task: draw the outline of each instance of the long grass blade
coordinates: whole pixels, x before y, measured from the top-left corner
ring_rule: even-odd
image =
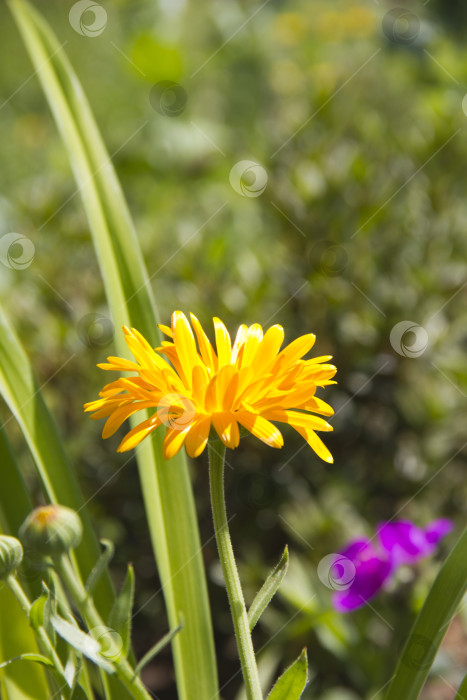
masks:
[[[460,602],[467,589],[467,528],[459,539],[442,566],[433,584],[406,642],[395,673],[385,696],[385,700],[417,700],[428,675],[438,649]]]
[[[10,0],[10,6],[34,65],[67,150],[87,215],[100,265],[113,318],[117,327],[124,324],[136,326],[154,346],[159,343],[155,308],[135,232],[114,170],[79,82],[58,41],[38,13],[25,0]],[[136,450],[148,522],[167,607],[170,627],[175,628],[178,623],[178,612],[183,613],[185,627],[172,641],[180,700],[208,700],[219,695],[213,638],[199,535],[192,491],[186,461],[182,455],[173,458],[168,466],[162,459],[160,430],[153,439],[144,443]],[[117,346],[119,351],[126,354],[123,338],[117,333]]]

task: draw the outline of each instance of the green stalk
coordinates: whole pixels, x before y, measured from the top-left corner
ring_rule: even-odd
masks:
[[[57,39],[39,13],[24,0],[9,0],[9,5],[34,65],[66,148],[88,219],[114,322],[118,330],[124,324],[136,327],[152,345],[160,344],[154,302],[138,242],[125,200],[110,159],[79,81]],[[188,467],[184,456],[181,452],[166,464],[162,458],[162,430],[157,430],[152,438],[140,445],[136,452],[147,518],[171,628],[177,627],[179,612],[183,614],[185,626],[172,643],[179,696],[181,700],[210,700],[219,696],[213,636],[199,533]],[[129,354],[119,330],[115,338],[119,354]],[[143,420],[145,416],[139,414],[137,420]]]
[[[262,694],[250,630],[249,620],[233,551],[228,525],[224,492],[224,467],[225,447],[220,440],[210,438],[208,442],[210,477],[211,502],[216,540],[229,601],[235,632],[242,671],[248,700],[262,700]]]
[[[88,595],[82,583],[76,574],[67,555],[63,554],[53,560],[65,586],[90,630],[95,627],[106,626],[98,612],[92,600]],[[113,662],[116,670],[116,674],[128,691],[134,700],[151,700],[151,696],[146,690],[138,677],[134,676],[134,672],[127,660],[123,657]]]
[[[37,627],[36,632],[40,646],[43,652],[51,661],[60,677],[64,679],[65,675],[64,668],[46,631],[43,627]],[[17,600],[22,610],[29,620],[31,604],[27,596],[19,583],[12,573],[5,580],[5,582]],[[66,692],[69,687],[65,685],[61,690]],[[66,694],[69,696],[69,692]]]
[[[385,700],[417,700],[427,677],[439,647],[459,604],[467,589],[467,527],[442,566],[430,590],[427,598],[410,633],[397,666],[396,671],[385,696]]]

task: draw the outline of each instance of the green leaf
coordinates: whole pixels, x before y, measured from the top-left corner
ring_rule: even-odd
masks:
[[[131,629],[132,613],[134,598],[134,568],[129,564],[126,577],[119,594],[114,603],[108,622],[109,626],[119,634],[123,643],[122,652],[126,658],[130,647]]]
[[[147,664],[169,644],[170,644],[174,637],[180,632],[184,625],[183,620],[176,629],[171,630],[158,642],[148,651],[138,663],[135,669],[134,676],[137,676]]]
[[[439,647],[459,604],[467,590],[467,528],[466,528],[442,566],[430,590],[423,606],[408,637],[384,700],[416,700],[425,682]]]
[[[46,405],[26,354],[18,338],[0,306],[0,392],[20,426],[37,468],[45,492],[51,502],[67,506],[79,512],[83,527],[83,539],[81,545],[75,550],[81,573],[87,576],[99,555],[98,542],[86,508],[75,474],[68,461],[54,421]],[[101,604],[106,615],[113,599],[113,591],[108,577],[100,588],[96,603]]]
[[[30,661],[34,662],[39,663],[46,666],[53,666],[53,662],[46,657],[40,654],[32,653],[23,653],[23,654],[8,660],[4,662],[0,663],[0,668],[3,668],[14,662],[19,661]]]
[[[257,622],[275,594],[287,572],[289,561],[288,546],[286,546],[283,554],[280,560],[270,573],[263,585],[255,597],[248,611],[248,615],[250,630],[253,630]]]
[[[88,700],[88,696],[80,685],[76,685],[71,695],[70,700]]]
[[[292,665],[288,667],[284,673],[279,678],[267,698],[267,700],[298,700],[301,696],[307,682],[307,659],[306,648],[304,648],[301,654]]]
[[[35,600],[31,606],[29,613],[29,619],[30,623],[34,630],[38,630],[39,628],[44,626],[45,608],[48,599],[47,595],[42,595]]]
[[[70,695],[70,700],[88,700],[88,696],[83,689],[81,685],[77,685],[73,690],[71,696]]]
[[[84,655],[108,674],[114,674],[114,667],[101,655],[101,645],[98,640],[87,634],[75,625],[71,624],[57,615],[52,615],[51,619],[51,623],[57,634],[78,652]]]
[[[97,582],[103,573],[114,554],[115,548],[112,541],[105,539],[101,539],[100,544],[104,547],[104,551],[101,554],[96,564],[93,568],[85,584],[85,589],[89,595],[93,590]]]
[[[88,218],[114,322],[118,329],[124,324],[136,327],[153,346],[160,344],[155,307],[147,274],[133,224],[111,160],[100,135],[82,88],[58,40],[36,10],[24,0],[9,0],[9,5],[29,53],[69,155],[75,177]],[[178,611],[183,612],[187,624],[183,633],[174,637],[173,648],[179,700],[219,696],[215,651],[203,559],[190,476],[184,454],[180,452],[166,464],[162,457],[162,433],[157,429],[151,439],[143,442],[136,451],[148,523],[168,613],[170,627],[177,627]],[[128,350],[121,334],[117,333],[116,342],[119,353],[127,356]],[[145,418],[144,412],[139,412],[136,423]]]
[[[26,516],[30,513],[33,508],[33,504],[28,492],[25,481],[20,471],[8,438],[2,426],[0,426],[0,482],[2,486],[0,490],[0,522],[3,532],[16,536],[19,528]]]
[[[35,636],[27,618],[10,590],[7,586],[1,586],[0,591],[0,662],[6,661],[22,654],[26,648],[35,653],[38,652]],[[44,668],[34,663],[27,666],[27,673],[21,664],[10,664],[0,671],[0,696],[6,699],[19,697],[32,700],[50,700],[53,694],[52,685],[49,687]]]
[[[467,696],[467,674],[466,674],[458,690],[454,700],[466,700]]]

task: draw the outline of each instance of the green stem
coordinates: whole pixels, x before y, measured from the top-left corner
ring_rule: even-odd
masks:
[[[61,678],[65,678],[64,668],[46,631],[43,627],[39,627],[35,630],[42,650],[52,662],[56,670]],[[31,604],[23,589],[12,573],[6,578],[5,582],[12,592],[26,616],[29,618],[31,608]]]
[[[216,539],[232,615],[240,661],[248,700],[262,700],[262,695],[251,636],[247,612],[229,533],[224,494],[224,465],[225,447],[220,441],[210,438],[208,442],[210,478],[211,501]]]
[[[55,559],[55,565],[71,597],[90,630],[95,627],[106,626],[98,612],[93,601],[88,595],[80,579],[73,568],[67,554],[63,554]],[[138,677],[134,677],[134,672],[127,660],[123,658],[113,662],[118,677],[127,689],[129,693],[134,700],[151,700],[151,697]]]

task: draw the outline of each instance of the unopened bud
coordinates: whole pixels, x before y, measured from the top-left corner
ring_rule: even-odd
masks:
[[[76,547],[80,543],[82,535],[82,526],[80,518],[75,511],[64,506],[56,505],[49,505],[36,508],[24,521],[19,531],[19,535],[25,547],[36,553],[44,556],[48,555],[52,556],[66,552]]]
[[[0,579],[4,579],[16,570],[19,566],[23,558],[23,549],[20,541],[12,536],[0,535]]]

